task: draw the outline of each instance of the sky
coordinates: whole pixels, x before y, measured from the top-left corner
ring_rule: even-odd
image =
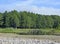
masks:
[[[3,12],[7,10],[8,11],[16,10],[19,11],[27,11],[40,14],[49,15],[60,15],[60,0],[0,0],[0,12]]]

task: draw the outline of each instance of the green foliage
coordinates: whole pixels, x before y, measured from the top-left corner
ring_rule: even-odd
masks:
[[[28,34],[33,35],[39,35],[43,33],[41,32],[43,31],[39,30],[35,29],[37,30],[30,30],[28,33]]]
[[[3,16],[1,12],[0,14],[0,27],[2,27],[3,23]]]
[[[10,28],[0,28],[0,33],[13,33],[23,35],[60,35],[60,30],[59,29],[55,30],[57,29],[22,29]]]
[[[15,10],[11,12],[12,14],[12,20],[11,18],[12,22],[11,20],[12,24],[11,25],[15,28],[19,27],[19,16],[17,15],[19,15],[17,11]]]
[[[0,13],[0,27],[7,27],[20,28],[30,28],[34,29],[47,28],[56,28],[56,29],[60,28],[60,19],[59,21],[60,17],[60,16],[54,15],[47,15],[35,14],[30,12],[22,11],[24,12],[19,12],[15,10],[14,11],[10,11],[10,12],[5,11],[4,13]]]

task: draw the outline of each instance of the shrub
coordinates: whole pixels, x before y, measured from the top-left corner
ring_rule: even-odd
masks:
[[[37,30],[33,29],[35,30],[31,30],[27,33],[29,34],[34,35],[40,35],[44,33],[40,30]]]

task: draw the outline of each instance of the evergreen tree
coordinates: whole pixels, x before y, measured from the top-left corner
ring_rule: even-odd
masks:
[[[3,23],[3,16],[1,12],[0,14],[0,27],[2,27]]]

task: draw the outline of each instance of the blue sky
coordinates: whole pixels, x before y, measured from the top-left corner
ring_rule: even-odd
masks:
[[[8,11],[15,10],[13,9],[20,11],[28,11],[36,13],[41,14],[54,15],[60,15],[60,0],[0,0],[0,12],[3,12],[7,10]]]

